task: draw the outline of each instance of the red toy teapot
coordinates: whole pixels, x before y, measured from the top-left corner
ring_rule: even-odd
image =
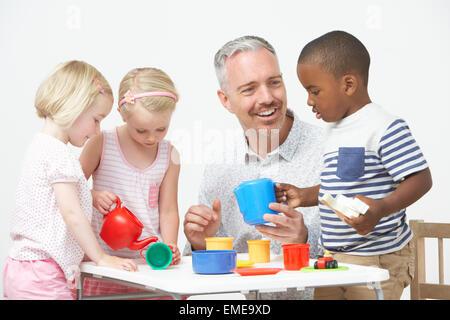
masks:
[[[132,212],[125,207],[124,208],[118,196],[117,198],[117,203],[115,208],[106,215],[105,215],[102,227],[100,233],[100,237],[114,250],[118,250],[124,248],[128,248],[132,250],[140,250],[152,242],[156,242],[159,238],[155,236],[140,240],[137,240],[142,233],[143,225]]]

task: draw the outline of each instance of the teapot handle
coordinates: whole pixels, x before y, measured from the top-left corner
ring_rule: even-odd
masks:
[[[117,196],[116,195],[116,200],[117,200],[116,204],[116,208],[121,208],[122,203],[121,202],[120,198]]]
[[[140,252],[139,252],[142,258],[145,259],[145,257],[142,253],[142,251],[147,249],[147,247],[145,247],[141,249]]]
[[[114,209],[113,210],[115,210],[117,208],[121,208],[122,204],[120,199],[117,195],[116,197],[116,205]],[[112,210],[111,209],[107,214],[103,215],[104,220]]]

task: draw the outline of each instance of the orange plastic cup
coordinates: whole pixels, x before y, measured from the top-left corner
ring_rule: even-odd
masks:
[[[264,240],[248,240],[247,242],[248,244],[249,260],[255,263],[263,263],[270,262],[270,240]]]
[[[205,238],[206,244],[206,250],[233,250],[233,242],[234,238],[232,237],[207,237],[209,238]]]
[[[300,270],[301,268],[309,266],[309,250],[310,244],[282,244],[283,252],[283,258],[284,266],[286,270]]]

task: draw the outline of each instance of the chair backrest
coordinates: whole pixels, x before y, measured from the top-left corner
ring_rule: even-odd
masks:
[[[410,220],[409,225],[413,232],[414,236],[413,240],[415,244],[416,255],[415,256],[415,272],[414,277],[410,286],[410,295],[412,300],[425,299],[450,299],[450,285],[444,284],[444,266],[443,243],[443,238],[450,238],[450,223],[426,223],[422,220]],[[425,253],[425,242],[424,238],[437,238],[438,242],[439,272],[439,284],[429,283],[426,282]]]

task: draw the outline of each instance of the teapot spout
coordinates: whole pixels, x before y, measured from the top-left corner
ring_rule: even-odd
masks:
[[[132,250],[139,250],[145,247],[146,246],[150,243],[158,241],[158,237],[154,236],[153,237],[149,237],[138,241],[136,241],[129,245],[128,248]]]

